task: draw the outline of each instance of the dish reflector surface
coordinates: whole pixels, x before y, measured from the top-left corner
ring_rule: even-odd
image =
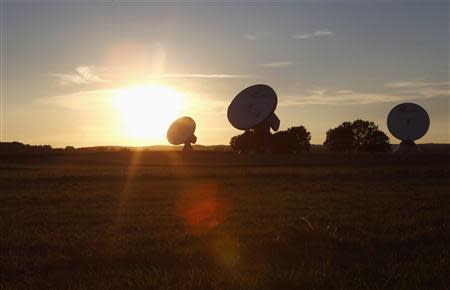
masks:
[[[193,135],[195,131],[196,127],[196,123],[192,118],[188,117],[181,117],[173,122],[170,126],[167,132],[167,139],[170,143],[174,145],[178,145],[193,141],[194,141],[194,136],[196,142],[196,137]]]
[[[228,108],[227,115],[229,122],[236,128],[242,130],[252,129],[253,128],[270,118],[274,112],[277,105],[277,96],[274,90],[270,86],[262,84],[258,84],[249,87],[240,92],[232,101]]]
[[[403,103],[396,106],[389,112],[387,122],[388,128],[392,135],[398,139],[404,141],[413,141],[419,139],[425,135],[429,129],[430,121],[429,117],[427,113],[424,108],[414,103]]]

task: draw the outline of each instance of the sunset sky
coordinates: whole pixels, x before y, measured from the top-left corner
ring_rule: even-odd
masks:
[[[108,1],[7,1],[1,0],[1,141],[17,141],[33,144],[49,144],[53,146],[138,145],[168,144],[164,133],[172,120],[187,114],[197,121],[197,135],[199,144],[228,144],[232,136],[241,133],[229,124],[226,114],[227,105],[239,91],[252,84],[264,83],[274,87],[279,101],[276,112],[281,121],[281,130],[303,124],[312,134],[312,144],[322,144],[327,129],[358,118],[375,121],[388,135],[393,143],[399,142],[387,131],[386,118],[391,107],[401,102],[414,102],[423,106],[430,114],[431,126],[427,135],[418,142],[449,143],[449,1],[313,1],[272,3],[265,1],[238,2],[226,1],[209,3],[196,1],[178,2]]]

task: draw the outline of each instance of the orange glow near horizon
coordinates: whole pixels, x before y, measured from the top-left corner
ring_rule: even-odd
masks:
[[[147,143],[166,142],[166,130],[174,120],[180,116],[184,103],[184,98],[182,94],[175,89],[152,84],[153,85],[144,85],[134,86],[122,89],[115,93],[113,99],[113,103],[118,112],[123,128],[122,132],[125,137],[137,145],[142,145]]]

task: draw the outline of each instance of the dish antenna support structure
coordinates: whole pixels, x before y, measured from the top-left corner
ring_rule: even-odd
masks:
[[[185,116],[178,119],[173,122],[170,126],[167,131],[167,140],[173,145],[179,145],[184,144],[183,151],[192,151],[193,149],[191,144],[195,144],[198,138],[194,134],[196,128],[196,124],[194,120],[190,117]]]
[[[400,153],[417,152],[421,149],[413,142],[423,137],[428,131],[430,124],[430,119],[428,114],[424,108],[417,104],[413,103],[403,103],[392,108],[387,117],[387,125],[390,132],[393,136],[402,141],[394,150],[395,153]]]

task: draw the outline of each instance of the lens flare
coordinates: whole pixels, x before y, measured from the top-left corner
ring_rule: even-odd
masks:
[[[216,227],[226,219],[229,209],[229,203],[217,194],[218,185],[214,182],[206,182],[194,186],[181,194],[181,195],[177,202],[176,207],[177,214],[184,222],[189,233],[196,234],[204,233]]]

